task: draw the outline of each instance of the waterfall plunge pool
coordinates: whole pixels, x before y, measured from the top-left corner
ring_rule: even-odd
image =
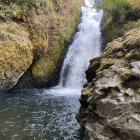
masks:
[[[9,94],[4,96],[0,96],[0,140],[78,140],[82,139],[82,131],[80,127],[75,118],[76,112],[78,111],[79,105],[79,100],[78,102],[79,95],[79,91],[77,90],[73,90],[61,88],[59,87],[60,88],[56,88],[48,90],[29,90],[19,91],[13,94]]]

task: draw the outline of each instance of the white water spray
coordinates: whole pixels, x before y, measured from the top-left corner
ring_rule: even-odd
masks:
[[[69,49],[65,59],[63,63],[63,66],[61,72],[59,86],[66,88],[77,89],[81,89],[85,81],[86,81],[85,76],[85,72],[89,65],[89,62],[91,59],[100,55],[101,45],[101,39],[100,24],[102,17],[102,11],[100,10],[97,11],[97,10],[93,8],[94,1],[89,0],[85,0],[85,7],[81,7],[82,16],[81,17],[81,22],[78,27],[78,31],[75,35],[73,41],[73,42],[69,47]]]

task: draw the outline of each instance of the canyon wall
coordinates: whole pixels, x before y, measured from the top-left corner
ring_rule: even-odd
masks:
[[[78,121],[84,129],[84,140],[139,140],[140,138],[140,29],[139,18],[140,16],[137,12],[140,8],[138,5],[135,8],[132,2],[133,8],[133,12],[129,12],[127,18],[123,22],[115,21],[120,23],[118,24],[114,23],[113,17],[104,11],[104,17],[102,25],[102,30],[106,46],[101,56],[94,59],[90,61],[90,65],[86,73],[87,83],[85,83],[84,87],[81,94],[80,100],[81,106],[79,111],[76,117]],[[136,19],[132,19],[132,15],[136,15]],[[108,26],[112,24],[114,26]]]
[[[87,83],[82,91],[82,94],[80,99],[81,107],[78,115],[77,116],[79,122],[85,129],[85,140],[99,139],[100,140],[110,140],[108,139],[117,140],[138,140],[140,137],[140,77],[140,28],[132,30],[131,32],[126,33],[123,37],[119,38],[108,44],[101,57],[96,58],[92,60],[90,65],[87,71],[86,71],[88,83]]]

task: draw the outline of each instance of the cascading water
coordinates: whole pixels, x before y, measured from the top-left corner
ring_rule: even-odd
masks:
[[[97,57],[100,53],[101,46],[100,41],[101,34],[100,31],[100,24],[102,15],[102,11],[97,11],[97,10],[92,8],[94,3],[94,1],[91,2],[90,0],[85,0],[86,7],[81,7],[82,16],[81,18],[81,22],[78,27],[78,32],[75,34],[73,43],[69,46],[69,49],[63,64],[62,70],[61,71],[59,87],[60,86],[67,88],[80,89],[81,89],[85,80],[85,72],[89,64],[90,59],[94,58],[92,57]]]
[[[0,140],[81,140],[80,126],[75,119],[75,115],[78,110],[79,106],[79,102],[78,100],[82,86],[85,81],[85,71],[89,64],[89,60],[99,55],[100,53],[100,35],[101,37],[100,28],[100,23],[102,15],[102,11],[98,11],[92,8],[92,4],[94,4],[94,0],[91,4],[91,0],[85,0],[86,7],[81,7],[82,16],[81,18],[81,22],[78,27],[78,31],[74,37],[73,42],[70,46],[62,67],[60,81],[58,86],[54,88],[49,89],[33,90],[18,91],[11,95],[0,96]]]

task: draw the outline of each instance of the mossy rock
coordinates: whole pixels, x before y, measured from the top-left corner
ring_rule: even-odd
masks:
[[[23,73],[26,72],[32,63],[33,57],[33,45],[29,37],[29,32],[28,34],[27,29],[13,22],[9,22],[11,23],[5,23],[1,24],[0,29],[2,31],[0,34],[0,39],[1,37],[0,44],[0,92],[6,91],[7,90],[13,87],[17,82]]]
[[[39,85],[46,83],[46,82],[55,80],[56,74],[58,73],[58,69],[61,63],[65,48],[70,40],[76,29],[76,26],[80,16],[80,0],[79,2],[72,2],[65,11],[61,11],[64,7],[65,3],[63,6],[62,2],[59,11],[63,12],[63,15],[62,15],[58,13],[52,13],[48,20],[49,22],[49,27],[48,31],[50,36],[48,38],[48,46],[47,51],[40,60],[39,60],[32,65],[32,73]],[[74,16],[67,18],[70,13],[72,14],[72,12]],[[73,8],[73,10],[70,9]],[[61,3],[56,3],[59,4]],[[75,4],[77,3],[77,5]]]
[[[39,85],[41,85],[43,83],[47,82],[48,80],[52,80],[54,76],[56,68],[56,67],[53,61],[47,59],[47,61],[45,58],[41,58],[34,66],[32,69],[32,73],[34,76],[34,77]]]
[[[105,69],[108,69],[118,63],[123,60],[125,63],[126,64],[121,64],[120,62],[120,67],[129,67],[129,63],[132,61],[140,60],[140,28],[136,28],[138,29],[134,29],[128,32],[122,37],[118,38],[107,44],[106,48],[104,49],[103,53],[100,57],[94,58],[95,59],[91,60],[91,63],[87,71],[86,72],[86,77],[89,83],[90,82],[94,79],[98,77]],[[121,72],[120,77],[124,77],[127,79],[128,76],[129,78],[129,74],[127,73],[122,73]]]
[[[2,79],[0,79],[0,89],[1,91],[9,89],[13,87],[17,82],[22,74],[21,83],[24,78],[24,74],[26,71],[25,78],[26,79],[31,79],[27,76],[31,77],[32,82],[34,79],[36,84],[36,81],[38,85],[40,85],[54,79],[58,70],[59,65],[67,43],[69,42],[72,36],[75,31],[76,26],[80,16],[80,7],[82,0],[75,1],[75,0],[65,2],[65,0],[60,0],[52,1],[54,0],[39,1],[27,0],[18,2],[16,1],[10,1],[0,2],[0,7],[1,9],[0,14],[0,18],[1,24],[0,28],[2,32],[0,34],[1,38],[0,39],[0,48],[1,46],[0,53],[1,53],[0,60],[0,74]],[[20,86],[18,87],[23,87],[19,80]],[[8,10],[9,15],[5,14]],[[74,16],[68,16],[72,14]],[[7,75],[9,78],[6,79]],[[23,81],[24,85],[26,83]]]

